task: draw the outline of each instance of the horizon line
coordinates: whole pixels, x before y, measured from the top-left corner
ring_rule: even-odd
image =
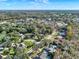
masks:
[[[8,10],[30,10],[28,11],[33,10],[39,11],[40,10],[42,11],[45,10],[49,11],[47,10],[52,11],[58,10],[62,11],[66,10],[73,11],[79,11],[79,9],[50,9],[52,10],[49,9],[0,9],[0,11],[3,10],[3,11]]]

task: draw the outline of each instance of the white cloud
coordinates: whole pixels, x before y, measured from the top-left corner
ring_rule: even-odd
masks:
[[[35,0],[35,2],[42,3],[48,3],[48,0]]]

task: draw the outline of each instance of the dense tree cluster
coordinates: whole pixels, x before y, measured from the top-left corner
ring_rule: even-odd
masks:
[[[45,48],[48,47],[50,48],[51,46],[48,45],[52,44],[57,46],[57,47],[56,51],[53,56],[56,56],[57,52],[61,51],[60,55],[63,55],[62,58],[63,59],[65,58],[63,57],[67,57],[64,54],[65,52],[69,55],[73,55],[76,53],[71,52],[77,49],[75,47],[73,44],[74,48],[72,46],[68,46],[71,44],[72,45],[71,41],[74,41],[72,40],[76,38],[78,39],[79,32],[78,29],[79,31],[79,26],[78,26],[79,24],[75,21],[74,20],[78,18],[74,15],[69,13],[32,13],[34,14],[28,13],[30,14],[21,12],[15,13],[10,13],[10,14],[6,12],[2,15],[0,15],[0,22],[1,20],[0,25],[0,47],[4,48],[3,49],[2,53],[1,54],[7,57],[4,59],[27,59],[35,57],[37,54],[42,53]],[[68,47],[68,49],[66,50],[63,48]],[[63,27],[62,25],[63,23]],[[74,58],[76,58],[75,56]],[[78,46],[77,47],[78,49]]]

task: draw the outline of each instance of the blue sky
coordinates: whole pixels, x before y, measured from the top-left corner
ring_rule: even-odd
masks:
[[[79,0],[0,0],[0,10],[79,10]]]

